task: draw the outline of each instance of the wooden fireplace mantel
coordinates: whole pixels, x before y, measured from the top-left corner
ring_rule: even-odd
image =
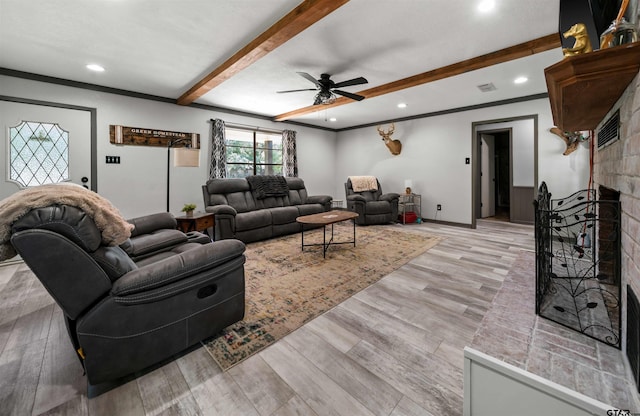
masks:
[[[554,124],[564,131],[572,131],[593,130],[617,101],[629,84],[638,73],[640,66],[640,42],[633,43],[574,56],[566,57],[561,61],[545,69],[545,74]]]

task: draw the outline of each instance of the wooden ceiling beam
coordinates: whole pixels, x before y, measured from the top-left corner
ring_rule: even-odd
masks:
[[[215,69],[178,98],[177,104],[188,105],[211,90],[272,51],[329,14],[348,2],[350,0],[305,0],[289,13]]]
[[[371,98],[447,78],[502,63],[561,47],[559,34],[555,33],[503,49],[456,63],[382,85],[356,93],[367,98]],[[309,106],[278,115],[273,118],[274,121],[281,121],[354,102],[353,100],[343,97],[338,97],[334,103]]]

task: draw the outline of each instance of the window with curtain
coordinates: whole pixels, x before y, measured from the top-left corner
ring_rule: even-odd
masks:
[[[252,175],[283,175],[283,158],[282,135],[278,133],[273,133],[241,129],[229,128],[225,129],[226,138],[225,142],[226,154],[226,178],[243,178]]]

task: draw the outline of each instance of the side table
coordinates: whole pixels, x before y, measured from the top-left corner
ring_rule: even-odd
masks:
[[[414,212],[417,218],[416,221],[421,223],[421,194],[401,194],[399,200],[398,210],[400,215],[401,215],[403,224],[406,224],[406,214],[409,212]]]
[[[205,232],[213,240],[215,240],[214,223],[214,213],[202,212],[204,213],[195,213],[191,216],[185,215],[175,217],[177,224],[177,228],[181,230],[182,232],[187,233],[191,231],[196,231]],[[209,228],[213,231],[209,235]]]

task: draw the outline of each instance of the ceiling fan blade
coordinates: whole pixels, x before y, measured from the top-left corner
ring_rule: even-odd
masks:
[[[278,91],[275,92],[279,93],[289,93],[293,92],[308,91],[317,91],[316,87],[311,89],[300,89],[292,90]]]
[[[359,101],[363,100],[365,97],[361,95],[351,93],[339,90],[337,90],[333,89],[332,92],[346,97],[354,100]]]
[[[322,88],[322,84],[319,83],[314,77],[307,73],[303,72],[298,72],[296,73],[307,79],[313,83],[319,88]]]
[[[368,81],[363,77],[360,77],[337,83],[335,83],[333,87],[336,88],[340,88],[344,87],[349,86],[364,84],[368,83]]]

